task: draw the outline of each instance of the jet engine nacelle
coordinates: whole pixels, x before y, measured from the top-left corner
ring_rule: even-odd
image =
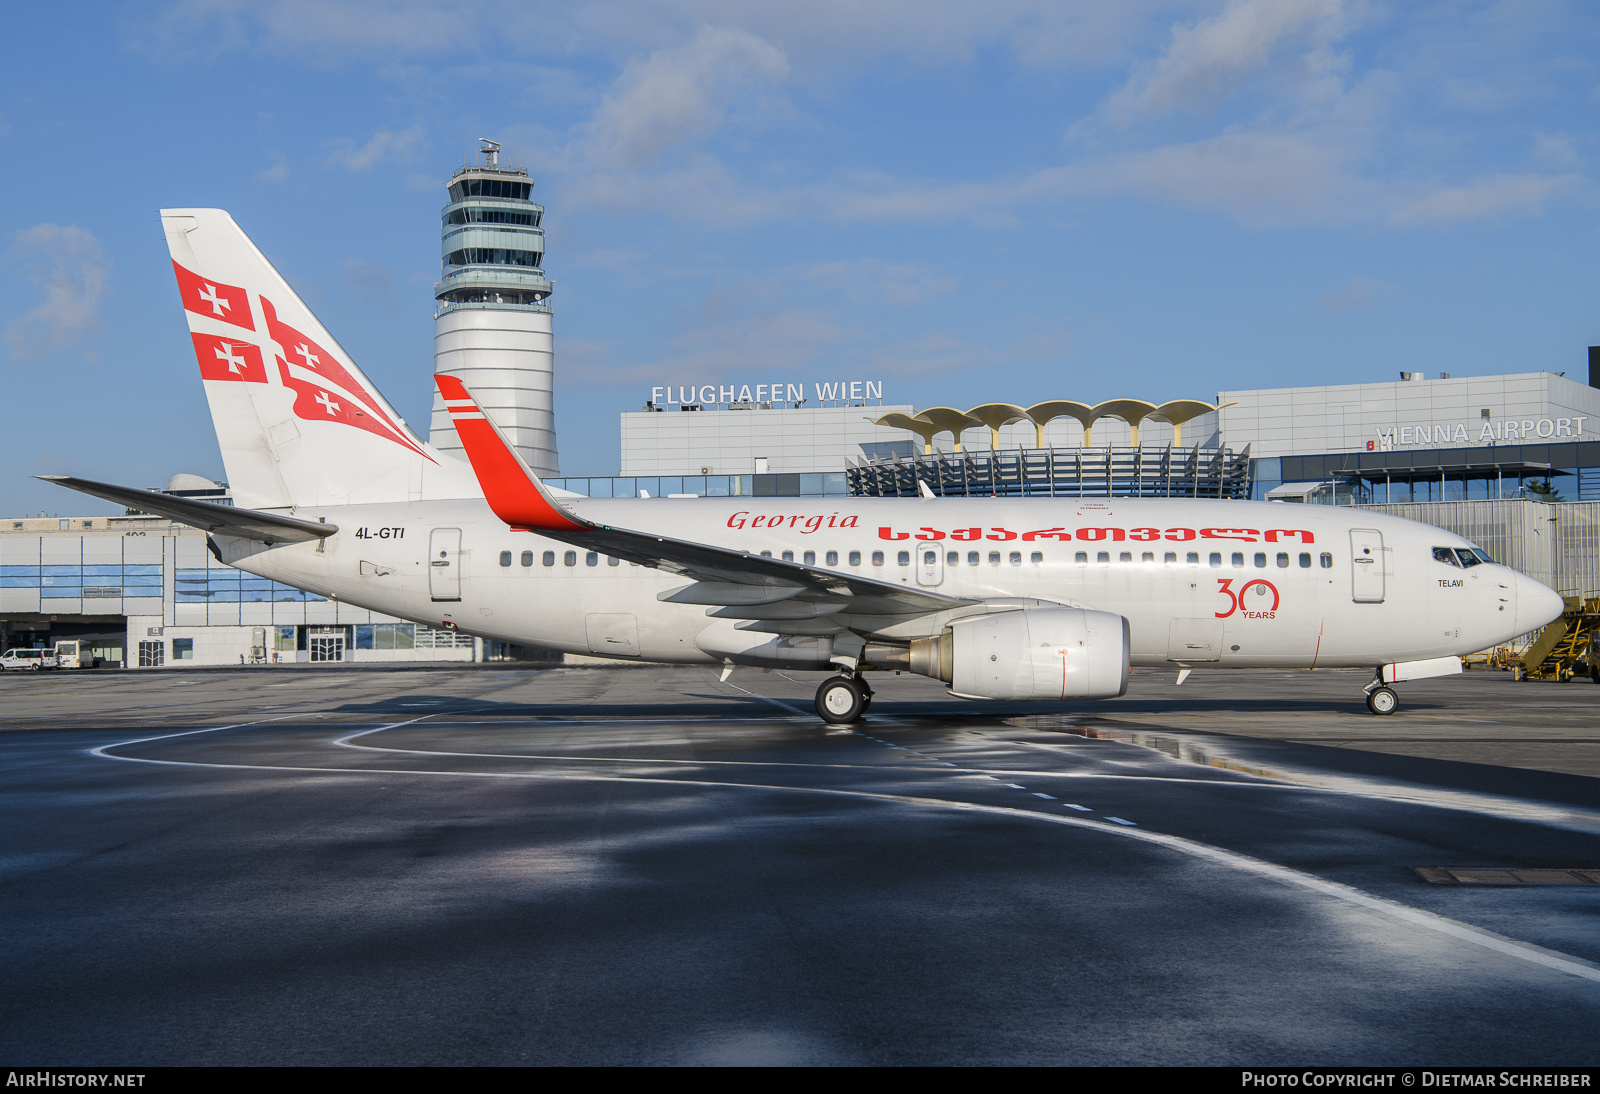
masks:
[[[912,642],[910,662],[911,670],[946,681],[957,695],[969,698],[1032,700],[1098,699],[1118,697],[1126,692],[1131,653],[1128,620],[1117,614],[1083,609],[1049,608],[1004,612],[956,620],[938,637]]]

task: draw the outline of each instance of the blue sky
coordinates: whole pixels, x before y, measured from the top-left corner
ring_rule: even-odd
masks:
[[[1470,374],[1586,368],[1585,346],[1600,342],[1600,205],[1591,175],[1600,106],[1600,11],[1575,1],[1389,3],[1367,0],[1045,2],[604,0],[583,4],[188,0],[184,2],[13,6],[0,45],[0,313],[5,450],[0,513],[106,511],[29,477],[52,472],[157,486],[178,470],[223,477],[155,212],[163,206],[228,208],[414,427],[427,431],[439,212],[448,175],[488,135],[530,168],[547,215],[547,273],[556,280],[557,429],[566,474],[615,473],[619,411],[639,408],[654,384],[882,378],[887,401],[965,406],[991,400],[1213,397],[1221,389],[1394,379],[1398,370]]]

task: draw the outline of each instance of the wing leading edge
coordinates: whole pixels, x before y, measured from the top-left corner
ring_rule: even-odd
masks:
[[[337,525],[173,496],[157,492],[65,476],[35,476],[41,479],[144,512],[160,515],[208,532],[255,540],[269,544],[313,541],[331,536],[339,530]]]
[[[447,374],[434,377],[491,510],[513,529],[532,532],[641,565],[676,573],[699,582],[789,591],[783,599],[838,604],[850,615],[911,616],[956,608],[975,601],[840,572],[651,533],[595,524],[563,506],[517,456],[511,445],[460,380]],[[806,625],[798,620],[787,632],[799,631]],[[736,598],[696,601],[725,604]],[[662,599],[679,599],[680,589]]]

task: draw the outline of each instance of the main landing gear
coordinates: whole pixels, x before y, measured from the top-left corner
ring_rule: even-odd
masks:
[[[837,675],[824,680],[816,692],[815,707],[819,716],[825,721],[832,724],[851,724],[858,720],[870,707],[873,693],[864,680],[856,675]]]
[[[1367,707],[1372,714],[1382,716],[1391,714],[1398,708],[1398,694],[1384,682],[1382,668],[1380,667],[1376,676],[1365,688]]]

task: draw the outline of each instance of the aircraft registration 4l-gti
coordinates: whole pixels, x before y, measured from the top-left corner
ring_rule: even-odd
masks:
[[[1112,698],[1126,693],[1130,665],[1253,667],[1375,666],[1367,704],[1378,715],[1395,710],[1394,682],[1460,672],[1460,657],[1546,625],[1563,610],[1558,595],[1447,531],[1375,513],[1332,507],[1208,500],[1078,499],[803,498],[589,499],[547,489],[521,461],[469,390],[451,375],[435,377],[471,464],[443,455],[415,435],[225,211],[165,210],[161,216],[236,509],[59,475],[48,480],[207,530],[214,556],[238,569],[391,615],[519,644],[636,661],[786,668],[831,672],[816,691],[818,715],[837,724],[855,721],[872,701],[864,670],[900,668],[943,680],[956,696],[1014,701]]]

